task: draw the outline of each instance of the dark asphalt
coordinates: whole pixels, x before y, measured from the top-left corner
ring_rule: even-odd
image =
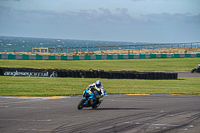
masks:
[[[174,133],[199,133],[200,129],[200,96],[189,95],[191,96],[183,95],[113,95],[105,96],[104,101],[98,109],[94,110],[90,108],[85,108],[81,110],[77,110],[77,105],[83,96],[72,96],[71,98],[59,99],[48,99],[26,98],[4,97],[0,97],[0,132],[3,133],[77,133],[81,132],[86,133],[106,133],[104,132],[113,133],[161,133],[165,132]]]
[[[178,73],[178,77],[200,77],[200,73],[192,73],[189,71],[185,71],[187,72],[176,72]]]

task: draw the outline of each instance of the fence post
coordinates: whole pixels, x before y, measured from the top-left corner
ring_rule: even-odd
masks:
[[[197,49],[198,47],[198,41],[197,43]]]
[[[94,51],[94,45],[93,47],[93,53]]]
[[[153,45],[153,50],[154,48],[154,43]]]
[[[179,50],[179,43],[177,43],[177,47]]]
[[[99,46],[99,53],[101,50],[101,46]]]
[[[88,45],[87,47],[87,54],[88,52]]]
[[[80,47],[80,52],[82,52],[82,47]]]
[[[113,46],[111,46],[111,50],[113,51]]]
[[[61,53],[63,53],[63,46],[61,49]]]
[[[67,53],[69,53],[69,47],[67,47]]]
[[[119,46],[117,44],[117,50],[119,50]]]

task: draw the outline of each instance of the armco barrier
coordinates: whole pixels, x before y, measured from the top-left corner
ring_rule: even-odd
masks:
[[[147,72],[129,71],[113,71],[95,70],[74,70],[56,69],[41,69],[23,68],[7,68],[1,67],[0,70],[0,75],[5,76],[28,76],[47,77],[65,77],[84,78],[99,78],[118,79],[177,79],[178,75],[179,74],[170,72],[169,73],[163,72]]]
[[[102,54],[96,55],[97,54],[89,55],[34,55],[36,54],[31,55],[13,54],[0,54],[0,59],[6,59],[23,60],[98,60],[105,59],[103,60],[112,59],[141,59],[158,58],[186,58],[191,57],[193,58],[200,57],[200,53],[167,53],[169,54],[163,53],[158,53],[156,54],[119,54],[101,55]]]

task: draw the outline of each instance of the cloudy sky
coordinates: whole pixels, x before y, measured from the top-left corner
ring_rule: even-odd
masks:
[[[200,41],[200,0],[0,0],[0,36],[36,37],[43,38],[75,39],[84,40],[93,40],[116,41],[139,42],[161,42],[165,43],[172,42],[191,42]]]

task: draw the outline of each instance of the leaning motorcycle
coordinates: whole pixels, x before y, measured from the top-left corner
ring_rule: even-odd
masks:
[[[195,69],[192,69],[191,73],[200,73],[200,68],[196,69],[198,68],[193,68]]]
[[[80,110],[84,107],[93,107],[91,108],[95,109],[102,103],[100,102],[99,101],[99,94],[97,90],[93,88],[89,88],[85,90],[84,90],[83,94],[83,98],[79,103],[77,107],[78,110]],[[104,89],[104,94],[105,96],[106,92]]]

